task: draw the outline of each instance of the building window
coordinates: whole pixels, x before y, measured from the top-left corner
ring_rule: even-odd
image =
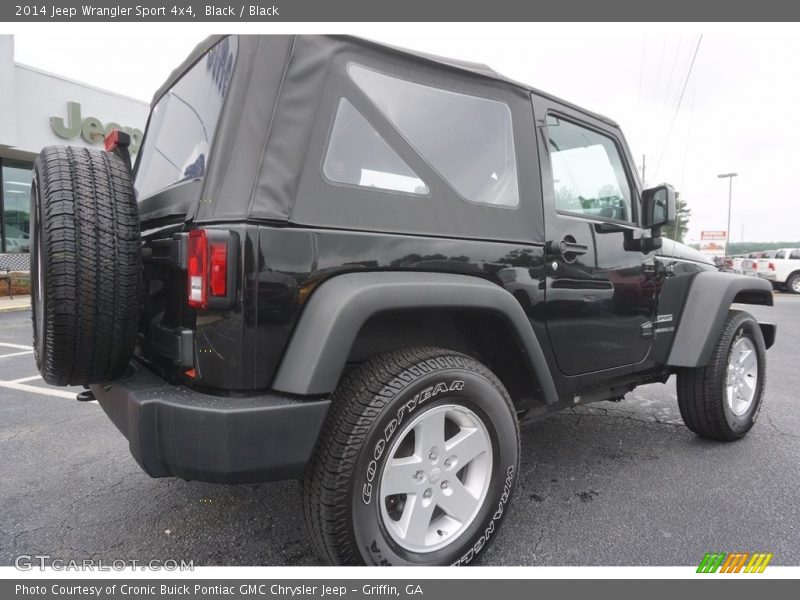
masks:
[[[25,163],[4,159],[2,159],[2,194],[0,198],[3,216],[2,227],[2,252],[29,252],[31,240],[30,223],[30,198],[32,174],[32,167],[31,163]]]

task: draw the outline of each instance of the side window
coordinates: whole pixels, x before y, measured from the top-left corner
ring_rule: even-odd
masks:
[[[410,168],[348,100],[342,98],[339,103],[333,124],[323,164],[323,174],[332,182],[362,187],[371,187],[391,191],[420,195],[427,195],[430,189]]]
[[[792,251],[789,257],[790,259],[799,260],[800,260],[800,249],[797,249]]]
[[[460,196],[470,202],[507,207],[518,207],[519,198],[511,112],[505,103],[487,98],[469,95],[429,86],[385,75],[352,63],[348,67],[349,76],[415,149]]]
[[[549,114],[547,124],[556,209],[561,212],[575,213],[594,218],[633,222],[632,193],[618,148],[613,139],[605,135]]]

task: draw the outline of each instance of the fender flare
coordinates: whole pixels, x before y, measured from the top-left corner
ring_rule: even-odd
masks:
[[[277,391],[301,395],[320,395],[334,392],[356,337],[368,319],[379,312],[420,308],[477,309],[500,314],[515,333],[519,351],[545,402],[549,405],[558,401],[556,389],[542,349],[521,306],[514,296],[498,285],[477,277],[464,275],[410,272],[372,272],[337,275],[321,284],[307,302],[285,352],[272,386]]]
[[[772,286],[768,281],[757,278],[713,271],[705,271],[694,276],[687,295],[681,317],[673,341],[667,364],[678,367],[699,367],[707,365],[710,360],[714,347],[724,326],[730,307],[732,303],[755,304],[773,306],[773,297]],[[775,337],[775,328],[772,324],[760,323],[767,348],[771,345]]]

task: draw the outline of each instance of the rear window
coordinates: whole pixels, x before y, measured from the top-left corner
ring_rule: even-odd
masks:
[[[203,58],[193,65],[159,101],[153,109],[141,152],[134,184],[139,201],[180,182],[203,177],[207,166],[208,158],[223,103],[227,93],[236,58],[237,42],[235,37],[226,37],[211,49]]]

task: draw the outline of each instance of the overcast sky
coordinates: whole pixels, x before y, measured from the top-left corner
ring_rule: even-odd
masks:
[[[646,156],[646,184],[672,183],[693,210],[688,241],[698,241],[701,229],[725,230],[727,217],[728,182],[717,178],[718,173],[739,172],[733,184],[732,239],[740,242],[742,225],[745,241],[794,241],[800,239],[800,219],[795,207],[800,201],[800,184],[796,175],[800,164],[800,36],[786,28],[762,29],[754,34],[740,28],[726,32],[718,28],[704,33],[677,117],[673,118],[701,32],[696,27],[666,32],[645,26],[621,32],[598,25],[596,33],[566,25],[534,28],[529,34],[487,32],[486,36],[460,32],[458,26],[448,25],[445,33],[426,28],[420,33],[408,33],[414,26],[400,26],[368,36],[392,44],[485,63],[501,73],[613,118],[622,125],[641,173],[642,154]],[[63,34],[16,33],[16,61],[147,101],[155,90],[204,34],[189,28],[167,34],[145,34],[143,25],[138,35],[114,33],[78,36],[65,28]]]

